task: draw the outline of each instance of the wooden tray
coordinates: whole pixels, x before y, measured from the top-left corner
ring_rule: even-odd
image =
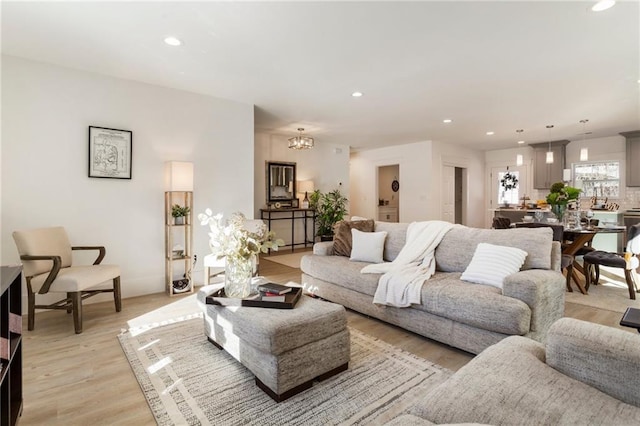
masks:
[[[230,298],[226,297],[223,288],[212,293],[205,298],[206,304],[221,306],[234,306],[257,307],[277,309],[293,309],[300,298],[302,294],[302,288],[296,287],[292,287],[292,291],[283,295],[285,296],[285,302],[263,301],[262,302],[260,294],[254,295],[244,299]]]

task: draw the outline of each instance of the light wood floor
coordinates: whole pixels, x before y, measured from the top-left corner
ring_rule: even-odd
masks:
[[[124,299],[122,312],[116,314],[113,303],[99,303],[86,305],[84,311],[84,332],[79,335],[74,334],[72,317],[60,311],[37,313],[35,330],[24,334],[23,370],[24,404],[20,425],[154,425],[155,421],[116,337],[126,327],[127,321],[176,301],[163,293]],[[348,312],[349,325],[366,333],[452,370],[457,370],[471,359],[472,355],[356,313]],[[565,315],[630,331],[619,326],[620,313],[568,303]],[[300,270],[284,266],[263,258],[260,263],[260,274],[275,282],[300,281]]]

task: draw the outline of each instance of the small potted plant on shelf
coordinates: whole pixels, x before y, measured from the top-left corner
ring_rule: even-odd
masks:
[[[185,217],[190,213],[190,209],[187,205],[183,207],[175,203],[172,207],[172,213],[171,211],[172,216],[174,219],[174,224],[177,225],[184,225],[185,223]]]
[[[333,239],[333,225],[344,218],[347,211],[346,206],[348,199],[343,196],[338,189],[323,194],[318,189],[312,193],[310,197],[310,206],[316,210],[316,222],[317,230],[316,235],[320,237],[321,241],[329,241]]]

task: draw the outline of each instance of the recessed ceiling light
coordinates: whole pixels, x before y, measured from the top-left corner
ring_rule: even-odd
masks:
[[[494,132],[493,131],[489,131],[485,133],[487,134],[485,135],[490,135],[488,136],[493,135],[494,135]]]
[[[164,40],[165,43],[171,46],[179,46],[183,43],[178,38],[171,36],[167,37]]]
[[[450,123],[453,121],[450,119],[445,119],[444,118],[443,123]]]
[[[524,144],[526,142],[523,140],[521,140],[516,143],[520,144]]]
[[[591,8],[592,11],[597,12],[606,10],[614,6],[616,2],[613,0],[602,0],[598,2]]]
[[[352,97],[359,97],[363,96],[363,93],[361,92],[356,92],[358,91],[352,93]]]

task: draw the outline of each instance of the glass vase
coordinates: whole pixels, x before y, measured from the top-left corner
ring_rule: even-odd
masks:
[[[230,298],[244,298],[249,296],[251,292],[251,281],[255,267],[255,255],[247,259],[240,257],[232,257],[228,256],[226,259],[225,268],[225,283],[224,287],[226,296]]]
[[[551,210],[558,220],[559,223],[562,223],[567,206],[565,205],[558,204],[554,204],[551,206]]]

